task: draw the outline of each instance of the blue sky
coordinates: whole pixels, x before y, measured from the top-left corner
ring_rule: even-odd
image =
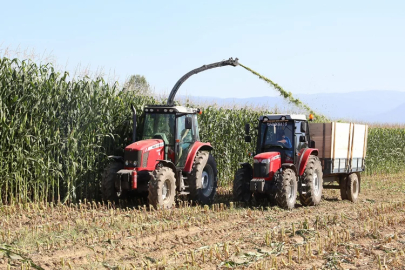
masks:
[[[6,49],[34,49],[37,54],[53,55],[58,65],[72,73],[79,66],[89,66],[92,71],[102,68],[107,73],[114,74],[121,83],[131,74],[143,74],[158,93],[168,93],[179,78],[191,69],[231,57],[238,57],[242,63],[268,77],[293,93],[349,92],[371,90],[388,90],[405,91],[404,69],[405,61],[405,1],[278,1],[66,1],[6,1],[1,2],[0,31],[0,55]],[[249,97],[278,95],[268,85],[240,67],[224,67],[195,75],[184,84],[179,93],[188,95],[226,97]]]

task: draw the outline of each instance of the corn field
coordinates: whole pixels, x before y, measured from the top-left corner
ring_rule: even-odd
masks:
[[[30,61],[21,61],[17,59],[0,58],[0,203],[47,201],[63,202],[99,198],[99,182],[101,174],[108,160],[107,155],[122,155],[124,146],[131,142],[132,132],[132,114],[130,108],[132,103],[140,113],[145,104],[158,103],[154,98],[140,95],[135,91],[124,91],[116,84],[109,84],[101,78],[91,79],[87,77],[70,79],[68,73],[56,72],[51,64],[39,65]],[[210,106],[205,108],[199,118],[201,139],[212,143],[215,149],[214,153],[218,166],[220,185],[225,186],[230,184],[239,162],[249,161],[248,152],[255,151],[255,141],[249,144],[244,142],[244,123],[250,123],[254,125],[260,115],[272,111],[258,111],[251,108],[241,108],[227,109]],[[369,128],[367,172],[372,174],[388,170],[401,171],[405,164],[405,129]],[[138,125],[142,124],[143,118],[138,116]]]

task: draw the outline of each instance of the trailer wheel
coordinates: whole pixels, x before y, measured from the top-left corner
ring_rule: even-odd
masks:
[[[252,193],[250,190],[250,180],[252,179],[253,175],[252,171],[250,168],[246,167],[241,167],[243,168],[240,168],[236,171],[233,183],[233,200],[237,202],[239,202],[250,203],[252,198]]]
[[[156,169],[153,173],[153,177],[151,179],[149,183],[149,193],[148,198],[150,206],[151,205],[156,209],[159,207],[167,208],[171,208],[174,203],[176,191],[176,181],[174,173],[171,168],[165,167],[161,167]]]
[[[116,173],[120,170],[124,168],[124,165],[120,162],[115,161],[108,164],[106,168],[103,173],[101,181],[101,191],[102,199],[105,201],[117,201],[119,197],[122,194],[118,194],[115,188],[115,179]]]
[[[278,204],[281,208],[292,210],[295,206],[297,194],[297,179],[296,174],[292,169],[288,168],[287,168],[283,170],[283,172],[281,178],[277,184],[277,189],[276,200]]]
[[[189,176],[189,182],[190,199],[196,202],[203,204],[212,204],[216,193],[217,183],[217,168],[215,160],[213,156],[207,151],[198,151],[195,158],[192,171]]]
[[[304,173],[302,183],[302,188],[300,194],[300,201],[303,206],[314,206],[319,204],[321,200],[323,187],[323,179],[322,166],[318,156],[310,155]]]
[[[358,199],[359,191],[360,187],[360,183],[358,177],[356,173],[351,173],[347,178],[347,184],[346,189],[347,199],[353,202],[354,203],[356,203]]]
[[[348,200],[347,191],[347,176],[343,176],[345,177],[341,177],[340,180],[339,184],[341,197],[342,200]]]

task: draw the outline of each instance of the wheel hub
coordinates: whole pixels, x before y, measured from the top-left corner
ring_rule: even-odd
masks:
[[[163,185],[162,192],[162,199],[165,200],[168,196],[170,192],[169,189],[169,182],[170,181],[166,180]]]
[[[314,191],[315,195],[318,195],[319,193],[320,185],[318,175],[315,171],[315,173],[313,179]]]
[[[208,186],[209,180],[209,176],[207,172],[205,171],[203,171],[202,176],[202,188],[204,189]]]
[[[207,197],[211,195],[212,191],[214,188],[214,178],[213,180],[214,175],[213,170],[211,167],[212,166],[207,165],[204,169],[202,173],[202,192],[205,197]]]

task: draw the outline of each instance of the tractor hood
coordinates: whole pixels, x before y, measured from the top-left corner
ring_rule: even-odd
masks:
[[[280,158],[280,153],[278,152],[264,152],[259,154],[255,156],[254,155],[254,159],[260,162],[263,160],[270,159],[270,160]]]
[[[146,140],[138,141],[129,145],[125,148],[125,151],[139,151],[146,152],[154,149],[161,148],[164,146],[163,140],[159,139],[148,139]]]

